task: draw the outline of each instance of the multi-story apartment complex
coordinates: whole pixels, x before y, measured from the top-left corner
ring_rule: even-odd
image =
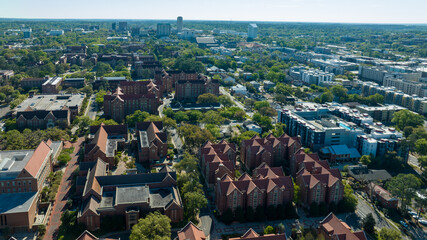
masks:
[[[25,100],[16,108],[16,119],[18,128],[22,129],[26,128],[35,129],[43,129],[57,126],[63,128],[68,127],[78,114],[82,105],[85,96],[80,94],[72,95],[67,94],[63,95],[36,95]]]
[[[416,95],[420,97],[427,97],[427,84],[425,83],[405,80],[386,75],[382,83],[384,87],[395,87],[396,89],[401,91],[409,95]]]
[[[295,111],[285,110],[279,111],[279,116],[278,120],[286,124],[285,132],[291,136],[300,136],[302,144],[316,151],[323,147],[334,145],[346,145],[350,148],[357,148],[362,155],[382,156],[388,151],[397,151],[405,160],[407,157],[407,151],[400,148],[400,141],[403,134],[392,128],[388,128],[380,123],[373,123],[373,118],[366,113],[361,114],[358,110],[349,108],[337,103],[320,104],[304,103],[297,103],[297,107]]]
[[[162,157],[166,157],[168,150],[167,134],[163,127],[163,122],[159,121],[157,122],[143,122],[137,123],[135,127],[137,136],[135,143],[137,145],[138,153],[138,160],[142,163],[157,161]]]
[[[172,171],[169,167],[165,166],[156,173],[125,175],[107,175],[107,164],[100,159],[95,162],[89,163],[82,163],[80,168],[82,172],[78,178],[76,189],[77,193],[81,195],[81,199],[82,205],[78,212],[77,219],[78,223],[85,224],[86,228],[92,231],[100,228],[102,219],[107,216],[114,216],[125,220],[126,224],[126,229],[131,229],[133,225],[137,224],[139,218],[148,212],[158,211],[164,214],[170,218],[172,223],[176,223],[183,220],[183,205],[177,185],[176,180],[176,173]]]
[[[352,229],[343,221],[342,221],[336,217],[333,213],[330,213],[326,218],[321,221],[320,222],[318,229],[318,234],[322,236],[326,240],[348,239],[357,240],[366,240],[368,239],[364,232],[362,231],[352,231]]]
[[[239,207],[245,210],[249,207],[255,209],[260,206],[265,208],[268,206],[275,206],[287,204],[292,201],[294,189],[292,180],[290,176],[285,176],[281,167],[275,167],[271,168],[267,164],[263,163],[258,168],[254,169],[252,178],[245,172],[239,179],[234,180],[228,175],[223,176],[217,183],[215,188],[215,200],[216,206],[221,215],[223,213],[228,209],[235,210]]]
[[[243,163],[249,169],[253,169],[258,166],[262,163],[265,163],[271,166],[289,166],[289,161],[292,155],[300,149],[301,145],[300,141],[298,137],[289,137],[288,135],[284,134],[278,138],[276,138],[271,134],[264,138],[261,138],[257,135],[248,140],[243,140],[241,144],[240,155],[240,159]]]
[[[44,82],[46,82],[49,78],[49,76],[47,76],[43,78],[23,78],[20,83],[21,87],[27,90],[34,88],[41,88]]]
[[[41,192],[47,177],[52,170],[53,154],[62,146],[62,142],[54,142],[50,141],[45,142],[41,142],[35,150],[22,150],[0,151],[0,200],[1,204],[0,211],[0,229],[8,228],[14,230],[31,230],[36,220],[36,214],[38,210],[40,192]]]
[[[342,75],[347,71],[354,71],[359,69],[357,68],[359,68],[357,64],[345,61],[334,59],[329,59],[325,60],[321,59],[311,59],[310,62],[316,67],[320,67],[323,71],[337,75]]]
[[[406,109],[402,107],[397,105],[391,104],[390,105],[372,106],[360,105],[356,106],[357,111],[358,110],[362,113],[366,113],[370,115],[374,120],[384,122],[391,122],[394,113],[404,109]]]
[[[120,122],[128,115],[133,113],[137,110],[145,111],[151,113],[157,113],[158,107],[160,104],[159,91],[156,85],[150,80],[146,81],[137,81],[121,82],[118,87],[113,94],[105,95],[104,98],[104,112],[105,116],[114,120]]]
[[[395,87],[389,87],[379,86],[378,84],[371,82],[365,82],[357,81],[356,84],[361,90],[363,96],[368,96],[376,94],[384,95],[384,102],[388,104],[395,104],[406,108],[412,111],[416,112],[420,114],[427,114],[427,97],[411,96],[402,92],[403,91],[397,91]]]
[[[359,78],[364,80],[377,82],[378,83],[382,83],[386,74],[388,73],[386,70],[375,67],[371,67],[363,66],[363,65],[359,67]]]
[[[290,76],[297,80],[302,81],[303,84],[308,85],[314,84],[316,85],[323,86],[327,83],[333,82],[334,80],[335,75],[332,73],[325,72],[321,70],[315,69],[307,69],[304,67],[293,67],[290,71]]]
[[[206,93],[210,93],[215,95],[219,95],[219,80],[212,79],[202,75],[198,75],[196,80],[192,77],[189,79],[183,79],[179,76],[179,80],[175,81],[175,99],[179,101],[188,102],[195,102],[200,95]]]
[[[202,147],[199,154],[200,156],[200,162],[202,173],[204,174],[207,185],[212,188],[218,179],[221,179],[225,174],[233,178],[235,177],[236,151],[236,147],[234,143],[229,143],[223,140],[217,144],[207,141]]]
[[[178,16],[177,19],[177,31],[180,32],[183,30],[183,18],[182,16]]]
[[[307,154],[301,149],[294,157],[293,161],[295,162],[296,168],[296,182],[300,188],[300,198],[303,204],[308,207],[313,203],[319,204],[322,203],[328,203],[326,204],[334,203],[336,204],[343,199],[344,190],[344,186],[341,181],[342,177],[338,169],[331,169],[329,166],[328,161],[324,160],[319,160],[318,154]]]

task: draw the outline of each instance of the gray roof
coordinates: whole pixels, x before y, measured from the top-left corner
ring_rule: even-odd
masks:
[[[145,185],[144,186],[124,187],[118,187],[116,191],[116,201],[115,205],[133,203],[147,203],[149,202],[150,194],[149,186]]]
[[[16,108],[18,112],[25,111],[29,107],[34,110],[45,110],[49,111],[60,110],[65,106],[71,107],[75,107],[81,105],[85,96],[80,94],[71,95],[69,94],[65,94],[63,95],[36,95],[32,98],[28,98],[25,100]]]
[[[393,177],[385,170],[376,170],[368,169],[367,166],[363,165],[354,165],[348,167],[349,171],[349,175],[359,181],[380,181],[378,180],[385,181],[390,179]]]
[[[14,150],[10,151],[0,151],[0,180],[3,180],[14,179],[19,175],[26,165],[32,156],[34,152],[34,150]]]
[[[28,212],[32,204],[37,196],[37,192],[27,192],[25,193],[0,194],[0,214],[8,214],[15,213]]]
[[[153,208],[163,208],[167,206],[173,200],[178,198],[174,193],[174,189],[171,187],[167,188],[162,188],[150,189],[150,206]]]
[[[52,150],[52,156],[57,156],[58,153],[62,144],[62,141],[54,141],[50,146],[50,147]]]

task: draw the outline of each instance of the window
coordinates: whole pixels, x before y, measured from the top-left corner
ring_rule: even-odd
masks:
[[[253,194],[253,207],[255,208],[258,204],[258,192],[255,190]]]
[[[233,195],[233,208],[236,208],[237,204],[237,192],[235,191]]]
[[[277,205],[278,191],[279,190],[275,189],[273,195],[273,205]]]

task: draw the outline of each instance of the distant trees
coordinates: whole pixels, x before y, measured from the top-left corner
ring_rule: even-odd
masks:
[[[360,162],[365,165],[369,165],[371,162],[371,157],[368,155],[363,155],[362,157],[361,155]]]
[[[178,133],[185,139],[184,143],[185,142],[184,146],[188,149],[192,149],[199,148],[202,144],[208,140],[214,140],[214,138],[210,132],[206,129],[201,129],[200,127],[193,125],[189,124],[185,124],[178,128]]]

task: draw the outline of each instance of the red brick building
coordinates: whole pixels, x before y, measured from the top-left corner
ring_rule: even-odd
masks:
[[[389,192],[380,186],[373,183],[371,183],[366,187],[366,191],[370,197],[379,201],[381,206],[385,208],[389,208],[396,209],[398,208],[399,200],[396,198]]]
[[[85,224],[86,228],[91,231],[99,229],[103,218],[107,216],[111,216],[124,219],[126,224],[126,229],[131,229],[133,225],[137,224],[139,218],[148,212],[158,211],[170,218],[172,223],[176,223],[183,220],[183,205],[176,182],[176,173],[171,171],[169,167],[164,167],[157,173],[125,175],[106,175],[107,165],[108,164],[99,159],[91,168],[87,170],[87,175],[78,177],[76,188],[77,192],[82,193],[81,197],[82,205],[78,213],[77,219],[78,223]]]
[[[137,145],[138,153],[138,160],[142,163],[157,161],[161,159],[162,157],[166,157],[168,152],[167,134],[163,127],[163,122],[159,121],[155,122],[141,122],[136,124],[136,128],[137,138],[135,144]]]
[[[257,233],[251,228],[244,234],[241,237],[231,238],[228,240],[287,240],[286,234],[285,233],[281,234],[269,234],[261,235]]]
[[[50,141],[45,142],[41,142],[35,150],[22,150],[0,151],[0,164],[1,168],[0,175],[0,229],[7,228],[14,230],[30,230],[35,222],[36,213],[38,209],[40,192],[46,182],[46,178],[52,170],[53,154],[62,143],[58,144]]]
[[[353,232],[351,228],[343,221],[342,221],[336,217],[333,213],[330,213],[327,217],[320,222],[318,229],[318,234],[324,237],[325,240],[336,240],[340,239],[351,240],[367,240],[367,238],[364,232],[363,231],[359,231]]]
[[[233,179],[235,175],[236,153],[236,147],[234,143],[228,143],[224,140],[223,140],[217,144],[213,144],[212,142],[208,141],[203,145],[200,151],[200,162],[203,175],[204,174],[207,185],[212,188],[218,179],[221,179],[224,175],[228,175]]]
[[[267,207],[271,205],[276,206],[280,204],[286,204],[292,202],[294,189],[292,180],[290,176],[285,176],[281,167],[270,167],[264,163],[253,171],[253,177],[251,177],[245,173],[237,180],[233,180],[230,176],[226,175],[216,184],[215,197],[216,206],[220,214],[224,213],[225,210],[229,208],[234,211],[238,207],[245,209],[248,207],[252,207],[254,209],[259,206]]]
[[[188,223],[188,224],[179,231],[178,232],[178,237],[174,240],[205,240],[207,239],[205,234],[204,233],[204,232],[191,222]]]
[[[118,149],[123,149],[124,145],[127,140],[127,125],[106,125],[102,123],[100,126],[92,126],[90,129],[90,134],[88,138],[89,143],[85,145],[84,161],[97,161],[99,158],[112,166],[115,166],[114,157]]]
[[[284,134],[278,138],[277,138],[270,134],[266,138],[262,138],[257,135],[248,140],[243,140],[241,144],[240,157],[241,161],[245,164],[248,169],[252,169],[264,162],[272,166],[289,166],[289,161],[292,155],[300,149],[301,145],[300,141],[298,137],[289,137],[288,135]]]
[[[161,102],[159,89],[157,87],[151,80],[147,81],[137,81],[121,82],[118,88],[114,92],[113,94],[105,95],[104,98],[104,112],[105,116],[119,122],[123,121],[126,116],[133,113],[137,110],[148,112],[153,114],[157,114],[158,108]]]
[[[197,75],[196,80],[194,77],[194,73],[188,74],[190,73],[180,73],[173,76],[173,79],[176,78],[175,85],[175,99],[179,101],[186,102],[196,102],[198,97],[199,96],[206,93],[210,93],[215,95],[219,95],[219,81],[214,79],[207,78],[206,76],[201,75]]]
[[[300,199],[305,206],[309,206],[314,202],[318,204],[321,203],[337,203],[343,199],[344,187],[341,175],[338,169],[330,169],[329,165],[327,161],[320,161],[317,154],[306,154],[302,149],[295,155],[295,159],[298,170],[296,174],[296,182],[300,187]]]

